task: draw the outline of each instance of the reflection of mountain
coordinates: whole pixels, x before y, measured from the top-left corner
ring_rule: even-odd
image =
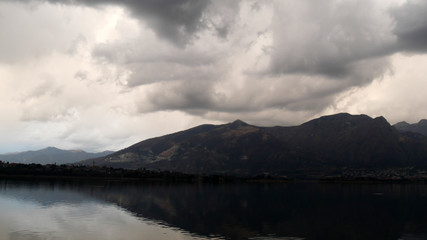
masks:
[[[49,164],[61,164],[72,163],[86,159],[105,156],[112,153],[111,151],[106,151],[98,153],[90,153],[80,150],[64,150],[53,147],[50,147],[39,150],[5,154],[0,155],[0,160],[5,161],[17,163],[26,163]]]
[[[83,193],[75,191],[70,191],[66,185],[60,184],[53,182],[17,182],[4,180],[0,182],[0,195],[10,197],[15,199],[24,200],[28,201],[35,202],[43,206],[50,206],[67,202],[73,204],[78,204],[84,202],[90,201],[92,199],[90,197]]]
[[[280,239],[295,237],[306,239],[423,239],[416,236],[427,236],[427,185],[407,184],[329,184],[303,183],[271,184],[183,184],[139,183],[110,183],[100,182],[89,184],[67,182],[19,183],[0,181],[0,195],[35,201],[44,207],[61,203],[82,210],[78,206],[90,202],[92,207],[101,204],[101,209],[106,210],[107,202],[117,205],[135,215],[147,220],[173,227],[195,235],[208,237],[217,236],[227,239],[245,239],[269,237]],[[105,211],[103,216],[115,217]],[[56,216],[62,218],[68,216]],[[99,228],[105,225],[99,224]]]
[[[150,184],[136,185],[111,185],[104,188],[91,189],[91,195],[112,202],[142,217],[162,222],[167,225],[205,236],[219,235],[229,239],[246,239],[273,234],[277,237],[303,237],[307,239],[397,239],[405,233],[427,233],[427,211],[426,200],[427,186],[419,185],[378,185],[326,184],[225,184],[221,185],[213,184],[199,185],[195,184],[169,185],[154,185]]]

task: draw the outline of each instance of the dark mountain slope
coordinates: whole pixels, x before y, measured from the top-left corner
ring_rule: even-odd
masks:
[[[400,122],[393,125],[398,131],[403,132],[412,132],[419,133],[425,136],[427,136],[427,120],[425,119],[423,119],[418,122],[419,123],[412,124],[406,123],[408,122]]]
[[[405,154],[405,148],[399,140],[399,133],[393,129],[387,121],[382,117],[373,119],[365,115],[352,115],[344,113],[336,115],[326,116],[312,120],[299,126],[286,128],[280,127],[268,128],[264,129],[279,138],[284,142],[290,144],[293,148],[308,151],[308,158],[313,162],[324,164],[333,164],[345,166],[349,165],[360,166],[403,165],[409,160]]]
[[[0,160],[5,161],[17,163],[26,163],[49,164],[61,164],[72,163],[86,159],[100,157],[105,156],[112,153],[111,151],[107,151],[98,153],[89,153],[84,151],[78,150],[64,150],[53,147],[49,147],[47,148],[35,151],[30,151],[14,153],[0,155]]]
[[[277,174],[285,174],[291,171],[304,171],[332,169],[339,167],[387,167],[410,166],[424,166],[427,161],[427,138],[423,136],[399,133],[382,116],[374,119],[364,115],[352,115],[345,113],[318,118],[296,127],[258,127],[250,125],[238,120],[232,123],[221,125],[204,125],[180,132],[143,141],[106,157],[81,162],[85,164],[92,164],[115,167],[156,169],[177,171],[189,173],[213,174],[218,173],[236,175]]]
[[[282,167],[285,162],[289,165],[295,163],[296,155],[289,150],[280,140],[266,133],[259,128],[247,124],[241,121],[236,121],[230,124],[216,126],[212,125],[204,125],[185,131],[157,138],[147,140],[115,153],[107,157],[95,159],[95,164],[100,165],[107,166],[131,168],[144,168],[170,170],[191,173],[222,173],[242,175],[251,174],[268,171]],[[280,159],[284,161],[277,161]]]

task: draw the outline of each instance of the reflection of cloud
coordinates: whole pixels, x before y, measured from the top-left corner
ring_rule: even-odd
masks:
[[[90,240],[103,239],[108,240],[125,239],[134,240],[143,238],[146,239],[194,239],[188,234],[176,229],[170,229],[136,217],[120,208],[116,206],[98,202],[83,202],[76,204],[66,202],[49,206],[41,205],[37,202],[22,200],[0,196],[0,237],[3,240],[24,240],[29,239],[33,240],[44,239],[83,239]]]
[[[28,231],[23,230],[25,231],[14,232],[10,233],[8,239],[13,240],[41,240],[52,239],[61,238],[61,236],[55,236],[55,234],[47,233],[40,233]]]

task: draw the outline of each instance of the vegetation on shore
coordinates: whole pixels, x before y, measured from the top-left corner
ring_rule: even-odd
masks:
[[[159,181],[176,182],[279,182],[297,180],[344,181],[383,182],[427,182],[427,170],[410,167],[381,169],[347,168],[338,169],[327,171],[312,171],[308,169],[303,169],[293,172],[289,172],[290,176],[269,175],[269,174],[250,176],[210,175],[190,174],[168,171],[140,169],[133,170],[129,169],[107,167],[76,165],[64,165],[49,164],[45,165],[37,164],[25,164],[4,162],[0,161],[0,177],[7,178],[38,179],[78,179],[121,180]]]
[[[137,169],[136,170],[119,168],[93,166],[75,165],[64,165],[48,164],[44,165],[38,164],[25,164],[4,162],[0,161],[0,177],[15,178],[27,178],[35,179],[42,178],[75,179],[94,179],[117,180],[136,180],[159,181],[197,182],[198,181],[216,182],[229,181],[240,179],[232,176],[187,174],[178,172]]]

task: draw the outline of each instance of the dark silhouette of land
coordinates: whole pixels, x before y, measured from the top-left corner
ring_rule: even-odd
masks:
[[[152,179],[196,181],[205,180],[224,181],[233,180],[275,180],[310,179],[334,181],[338,180],[377,181],[424,181],[427,177],[427,136],[414,132],[398,130],[392,126],[382,117],[372,118],[365,115],[352,115],[343,113],[315,119],[298,126],[290,127],[257,127],[238,120],[228,124],[218,125],[203,125],[183,131],[164,136],[146,140],[104,157],[90,159],[69,165],[12,164],[3,162],[0,166],[0,174],[10,176],[19,176],[124,179]]]
[[[413,132],[401,132],[392,126],[382,117],[372,118],[366,115],[352,115],[343,113],[315,119],[298,126],[290,127],[259,127],[251,125],[239,120],[228,124],[218,125],[203,125],[176,133],[143,141],[107,156],[83,161],[80,164],[133,169],[143,168],[154,170],[181,172],[190,174],[209,175],[215,174],[247,177],[263,175],[274,176],[287,176],[293,178],[314,178],[334,175],[365,176],[364,171],[348,171],[348,169],[378,169],[376,170],[414,168],[421,169],[427,167],[427,137]]]
[[[410,124],[406,122],[400,122],[393,125],[396,129],[402,132],[412,132],[419,133],[425,136],[427,136],[427,120],[425,119],[423,119],[418,122],[419,123]]]
[[[0,154],[0,160],[16,163],[22,163],[29,164],[33,163],[38,164],[67,164],[76,162],[91,158],[101,157],[114,153],[111,151],[107,151],[96,153],[92,153],[81,150],[66,150],[60,149],[53,147],[48,147],[43,149],[31,151],[19,152],[4,154]]]
[[[157,171],[141,169],[133,170],[117,168],[76,165],[64,165],[49,164],[45,165],[37,164],[25,164],[2,162],[0,160],[0,176],[11,178],[54,178],[77,179],[95,179],[118,180],[166,180],[171,181],[175,180],[186,181],[192,181],[196,176],[193,175],[166,171]]]

